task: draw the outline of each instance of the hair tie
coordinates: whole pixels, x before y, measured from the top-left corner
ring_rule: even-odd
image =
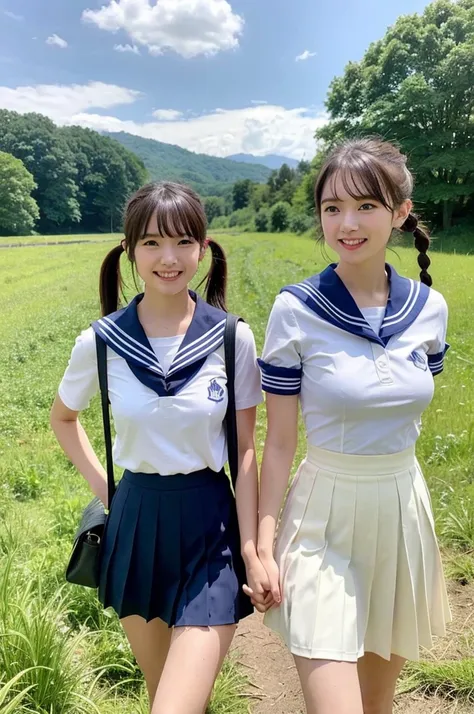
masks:
[[[401,229],[402,231],[407,232],[413,233],[416,229],[418,226],[418,221],[417,217],[412,213],[409,213],[409,214],[404,223],[402,224]]]
[[[211,239],[207,238],[203,241],[203,248],[205,251],[209,245]]]

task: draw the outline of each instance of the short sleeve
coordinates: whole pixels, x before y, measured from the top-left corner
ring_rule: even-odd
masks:
[[[301,392],[302,364],[300,350],[300,331],[292,308],[287,299],[287,293],[281,293],[276,299],[270,315],[267,327],[264,348],[259,364],[262,374],[262,386],[264,391],[274,394],[283,395],[297,395]]]
[[[245,323],[239,322],[237,326],[236,335],[236,362],[235,385],[236,410],[241,410],[256,406],[263,401],[260,372],[257,363],[257,355],[255,342],[253,334],[249,326]]]
[[[91,327],[81,333],[77,338],[70,357],[68,365],[58,389],[59,396],[68,409],[80,411],[88,407],[91,398],[98,392],[99,388],[97,369],[97,362],[94,331]]]
[[[429,368],[433,375],[437,375],[443,371],[444,361],[445,355],[450,345],[446,342],[446,338],[448,317],[448,309],[447,304],[442,294],[436,293],[438,299],[437,303],[436,326],[434,337],[429,343],[427,355]]]

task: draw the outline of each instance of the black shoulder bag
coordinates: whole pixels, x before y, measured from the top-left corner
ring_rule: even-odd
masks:
[[[238,442],[236,412],[235,399],[235,353],[236,329],[240,318],[232,314],[227,315],[224,333],[225,366],[227,378],[228,404],[225,419],[227,435],[228,460],[230,473],[233,487],[235,492],[238,470]]]
[[[84,510],[79,527],[76,533],[72,551],[66,571],[66,580],[72,583],[93,588],[97,588],[99,584],[100,568],[100,547],[107,517],[104,506],[100,499],[95,497]],[[115,490],[112,450],[107,378],[106,343],[96,334],[96,346],[99,382],[101,397],[107,468],[108,504],[110,508]]]

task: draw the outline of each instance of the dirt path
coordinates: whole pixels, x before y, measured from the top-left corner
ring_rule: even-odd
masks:
[[[252,714],[304,714],[304,702],[301,694],[298,676],[291,656],[278,637],[263,624],[261,614],[255,613],[240,624],[234,639],[233,648],[237,654],[239,662],[244,668],[251,684],[250,693],[252,697],[251,710]]]
[[[240,624],[234,639],[233,650],[249,679],[250,710],[252,714],[304,714],[305,710],[297,673],[291,656],[276,634],[263,625],[262,616],[256,613]],[[432,658],[458,659],[470,654],[465,651],[465,634],[472,628],[471,615],[474,620],[474,585],[464,587],[450,583],[450,598],[454,618],[449,630],[447,638],[439,641],[432,654]],[[424,697],[416,695],[404,695],[396,698],[395,714],[473,714],[473,705],[462,705],[458,702],[449,703],[440,697]]]

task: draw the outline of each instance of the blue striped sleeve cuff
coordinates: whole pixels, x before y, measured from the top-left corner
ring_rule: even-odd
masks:
[[[281,395],[298,395],[301,390],[302,367],[294,368],[278,367],[267,363],[260,359],[257,360],[262,374],[262,389],[269,393]]]
[[[443,371],[444,357],[450,346],[447,342],[443,351],[432,355],[428,354],[428,366],[433,375],[437,375]]]

